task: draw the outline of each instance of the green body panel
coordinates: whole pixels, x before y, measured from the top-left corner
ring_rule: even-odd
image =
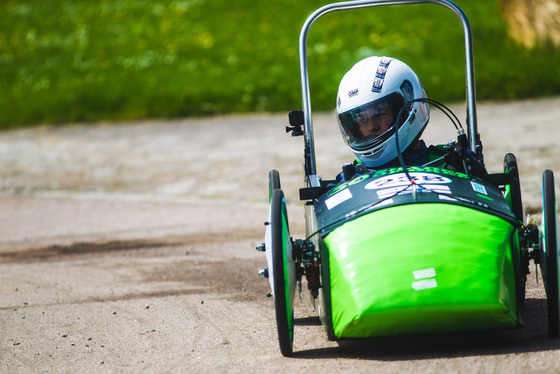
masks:
[[[515,268],[512,258],[512,251],[517,250],[515,228],[503,219],[477,210],[450,204],[410,204],[381,210],[348,222],[324,237],[329,253],[331,315],[335,338],[386,336],[515,327],[517,323]]]

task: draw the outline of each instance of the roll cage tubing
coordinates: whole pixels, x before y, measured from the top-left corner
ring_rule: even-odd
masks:
[[[441,5],[453,11],[461,21],[464,31],[466,70],[467,120],[469,145],[482,162],[482,146],[480,142],[477,126],[476,113],[476,101],[472,36],[470,24],[464,12],[455,4],[448,0],[357,0],[328,4],[318,9],[308,17],[301,30],[299,44],[300,69],[302,92],[302,108],[304,115],[305,169],[308,187],[320,187],[320,181],[317,175],[311,111],[311,105],[309,87],[309,79],[307,57],[307,39],[311,27],[321,16],[335,11],[380,6],[431,3]]]

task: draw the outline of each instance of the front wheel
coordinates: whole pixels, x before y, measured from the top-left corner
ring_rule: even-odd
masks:
[[[288,226],[287,210],[283,193],[281,189],[274,189],[272,192],[270,210],[270,225],[272,260],[272,283],[277,325],[279,343],[281,352],[285,356],[290,356],[293,351],[293,329],[294,321],[293,304],[295,292],[296,280],[296,271],[295,264],[292,253],[292,244]]]
[[[546,170],[543,174],[543,214],[541,232],[541,249],[542,253],[540,265],[545,287],[547,298],[548,322],[548,331],[551,338],[559,337],[560,317],[559,273],[558,262],[559,264],[558,241],[559,237],[558,228],[554,179],[552,170]]]

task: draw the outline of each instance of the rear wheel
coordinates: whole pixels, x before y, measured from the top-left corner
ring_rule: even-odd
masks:
[[[505,197],[509,205],[512,212],[520,223],[524,223],[524,218],[519,175],[517,163],[515,156],[511,153],[507,153],[504,158],[504,170],[509,176],[509,183],[505,187]],[[526,289],[526,276],[529,272],[529,259],[525,252],[521,251],[515,254],[519,265],[516,276],[516,286],[517,288],[516,297],[518,316],[518,320],[520,324],[524,325],[524,308]]]
[[[559,275],[558,260],[558,227],[554,179],[552,171],[546,170],[543,174],[543,212],[541,236],[541,249],[542,253],[541,260],[541,270],[544,281],[547,298],[548,320],[548,331],[551,338],[559,337],[560,315]]]
[[[281,352],[285,356],[290,356],[293,351],[293,323],[294,319],[293,310],[293,303],[295,291],[296,279],[295,263],[292,254],[292,245],[288,227],[287,212],[285,202],[284,195],[281,189],[273,189],[271,199],[270,214],[273,286],[273,293],[274,299],[279,343]]]
[[[269,172],[269,203],[270,201],[272,196],[272,192],[276,189],[280,189],[281,187],[279,173],[277,170],[274,169]]]
[[[510,175],[510,185],[505,187],[508,191],[507,196],[508,201],[515,216],[522,223],[524,219],[520,184],[519,174],[516,159],[514,155],[510,153],[507,153],[504,159],[504,166],[505,172]]]

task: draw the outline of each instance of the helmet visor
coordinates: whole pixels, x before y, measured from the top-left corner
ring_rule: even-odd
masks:
[[[358,150],[362,148],[383,143],[386,140],[394,133],[394,126],[396,122],[398,114],[404,103],[403,97],[396,92],[381,99],[362,105],[339,114],[338,119],[342,134],[349,146],[354,149]]]

